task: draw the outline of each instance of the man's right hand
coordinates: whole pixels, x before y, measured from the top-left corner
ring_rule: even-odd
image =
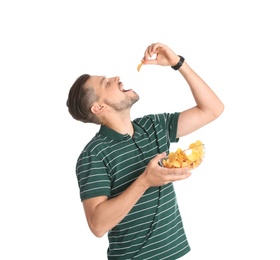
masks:
[[[158,164],[159,160],[166,157],[166,153],[161,153],[163,154],[159,154],[152,159],[147,166],[141,177],[144,181],[148,188],[149,187],[160,186],[173,182],[181,180],[188,178],[191,174],[191,171],[187,168],[166,168],[162,167]]]

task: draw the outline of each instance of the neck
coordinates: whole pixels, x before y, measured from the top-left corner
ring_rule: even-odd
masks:
[[[121,134],[128,134],[132,137],[134,133],[134,129],[131,120],[130,115],[125,115],[127,116],[121,115],[123,116],[116,116],[111,117],[110,120],[104,120],[103,126],[104,125],[112,129]]]

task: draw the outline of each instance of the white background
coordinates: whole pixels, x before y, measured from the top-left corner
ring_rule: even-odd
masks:
[[[199,138],[206,144],[206,156],[204,162],[189,179],[175,184],[179,203],[188,239],[192,249],[183,259],[194,260],[213,259],[217,260],[280,259],[279,193],[279,90],[280,86],[279,71],[280,46],[279,33],[280,22],[278,1],[240,1],[205,0],[187,1],[142,0],[138,1],[110,0],[94,1],[14,1],[0,2],[0,17],[1,39],[0,44],[1,132],[0,233],[1,243],[0,258],[4,260],[17,259],[85,259],[106,260],[107,237],[95,238],[88,229],[79,195],[75,172],[76,159],[84,146],[98,130],[97,126],[78,122],[71,118],[65,104],[70,86],[80,74],[86,73],[110,77],[119,75],[125,86],[137,90],[141,99],[132,109],[132,118],[148,113],[180,111],[194,104],[190,91],[180,74],[166,67],[143,66],[139,74],[136,69],[147,46],[154,42],[161,42],[171,47],[175,52],[184,56],[189,64],[212,88],[225,104],[225,111],[217,120],[194,133],[181,139],[178,145],[185,146]]]

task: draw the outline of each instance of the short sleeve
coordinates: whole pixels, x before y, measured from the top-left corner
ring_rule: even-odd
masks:
[[[177,136],[177,133],[178,121],[180,113],[178,112],[174,112],[176,113],[161,113],[163,114],[150,115],[150,117],[154,117],[154,118],[165,132],[166,137],[168,141],[168,143],[174,143],[179,141],[179,138],[175,137]]]
[[[90,198],[100,196],[110,196],[110,180],[108,175],[104,164],[100,158],[90,152],[85,152],[85,151],[81,153],[78,159],[76,167],[76,173],[79,187],[80,191],[80,195],[81,201]]]

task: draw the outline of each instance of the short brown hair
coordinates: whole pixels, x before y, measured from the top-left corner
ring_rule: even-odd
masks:
[[[91,123],[100,124],[100,122],[99,118],[94,115],[91,111],[91,107],[95,101],[99,100],[98,99],[93,88],[89,88],[85,87],[85,84],[90,77],[90,75],[88,74],[84,74],[79,77],[76,80],[70,89],[68,96],[68,98],[66,104],[68,108],[68,110],[72,117],[77,120],[86,123]]]

